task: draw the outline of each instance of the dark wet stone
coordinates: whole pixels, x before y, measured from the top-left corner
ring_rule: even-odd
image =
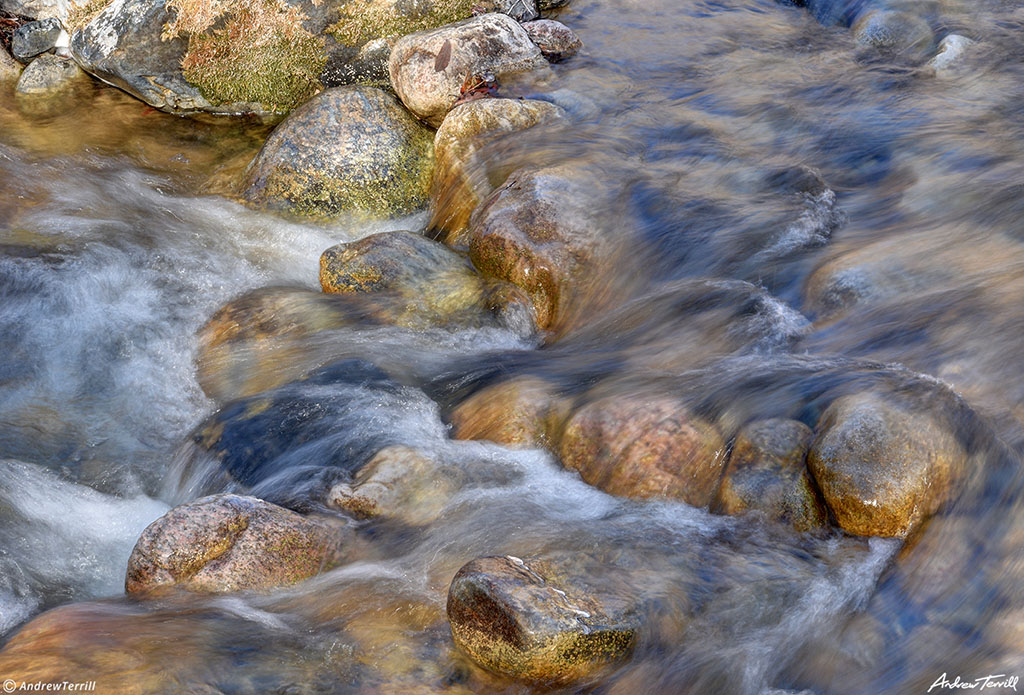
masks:
[[[447,611],[455,644],[480,666],[498,674],[537,683],[566,683],[590,676],[627,655],[637,640],[639,623],[633,606],[628,598],[610,592],[603,594],[592,582],[589,586],[563,564],[540,559],[506,556],[479,558],[462,567],[453,579],[449,589]]]
[[[13,32],[11,48],[14,57],[23,62],[27,62],[32,58],[55,47],[63,29],[59,20],[54,17],[42,20],[26,23]]]
[[[790,524],[800,532],[824,527],[827,522],[827,515],[806,466],[806,457],[814,433],[807,426],[795,420],[775,419],[754,422],[745,426],[736,437],[721,485],[711,508],[715,512],[734,515],[754,510],[760,511],[768,518]]]
[[[545,63],[540,51],[517,22],[504,14],[490,13],[436,29],[413,33],[403,37],[395,44],[389,59],[389,72],[393,88],[407,108],[416,115],[435,127],[439,126],[448,110],[455,104],[468,74],[497,76],[530,70]]]
[[[939,509],[955,492],[966,463],[966,454],[952,433],[925,410],[883,395],[863,393],[836,399],[818,422],[816,439],[810,451],[808,464],[828,506],[840,527],[855,535],[905,537],[923,520]]]
[[[197,592],[225,592],[268,589],[293,584],[313,576],[339,563],[343,559],[345,534],[343,526],[325,517],[306,517],[256,498],[221,493],[176,507],[145,529],[129,558],[126,582],[127,593],[138,593],[169,585]]]
[[[595,401],[576,411],[568,421],[561,439],[559,450],[563,465],[579,472],[584,481],[614,495],[636,498],[657,498],[680,499],[696,507],[708,506],[718,485],[725,462],[725,441],[715,425],[694,414],[676,397],[656,394],[633,393],[611,396]]]
[[[560,22],[546,19],[523,23],[523,26],[530,38],[540,49],[545,58],[552,62],[557,62],[568,59],[576,54],[582,46],[582,42],[576,34],[568,27]]]
[[[314,217],[332,217],[345,212],[386,217],[410,213],[426,205],[431,173],[433,134],[407,113],[392,96],[381,90],[368,87],[338,87],[323,92],[301,106],[276,128],[250,166],[245,183],[244,198],[254,205]]]
[[[859,19],[853,29],[856,40],[859,44],[872,47],[884,53],[919,60],[928,57],[934,49],[935,37],[928,23],[923,19],[907,12],[884,10],[875,10],[867,13]]]

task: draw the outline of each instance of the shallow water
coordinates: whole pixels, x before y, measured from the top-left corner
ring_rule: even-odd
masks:
[[[559,17],[581,34],[585,51],[543,80],[504,85],[508,93],[557,101],[571,113],[570,124],[536,129],[490,145],[474,176],[494,183],[520,167],[559,165],[588,178],[593,229],[615,252],[585,285],[559,333],[547,340],[517,325],[462,330],[361,327],[327,332],[308,345],[306,371],[343,361],[269,397],[303,399],[323,413],[315,435],[225,473],[191,434],[209,418],[237,406],[207,399],[195,377],[196,330],[226,301],[251,289],[276,286],[316,289],[319,253],[333,244],[387,229],[424,229],[428,215],[385,222],[298,223],[249,210],[233,200],[233,185],[269,130],[253,122],[180,120],[151,110],[110,88],[98,87],[66,115],[32,118],[0,98],[0,610],[0,632],[7,634],[48,607],[79,601],[39,652],[8,650],[0,671],[59,673],[112,692],[510,692],[530,691],[479,671],[453,649],[443,613],[447,587],[458,567],[478,555],[551,555],[627,569],[648,621],[631,660],[578,690],[602,693],[923,693],[943,672],[968,678],[1024,672],[1024,516],[1019,456],[1024,446],[1024,380],[1021,376],[1024,274],[1022,8],[1010,2],[928,2],[927,15],[939,37],[956,30],[980,41],[958,74],[937,78],[909,55],[885,56],[857,46],[847,25],[821,23],[805,8],[765,1],[576,0]],[[669,391],[725,423],[789,416],[811,423],[835,395],[874,387],[924,395],[970,452],[971,469],[956,499],[911,542],[795,533],[753,517],[723,518],[680,503],[627,501],[590,488],[546,453],[449,439],[446,409],[479,386],[518,373],[544,377],[573,397]],[[240,490],[298,509],[319,509],[326,490],[384,445],[410,445],[444,463],[448,482],[415,520],[363,523],[357,561],[271,595],[130,601],[121,597],[125,561],[141,529],[172,505],[215,491]],[[387,374],[367,378],[367,361]],[[269,364],[289,376],[294,364]]]

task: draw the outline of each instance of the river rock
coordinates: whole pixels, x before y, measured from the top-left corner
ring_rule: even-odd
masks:
[[[472,314],[490,314],[492,289],[475,270],[467,258],[438,243],[406,230],[375,234],[354,242],[340,244],[325,251],[320,259],[320,282],[325,293],[381,293],[394,297],[396,309],[394,323],[405,326],[438,325],[452,320],[459,322],[472,321]]]
[[[526,376],[491,385],[477,392],[458,405],[451,413],[452,437],[461,440],[487,440],[515,448],[530,448],[543,447],[556,450],[557,438],[571,407],[570,402],[558,394],[553,384],[537,378]]]
[[[628,654],[637,640],[639,623],[628,602],[619,597],[604,595],[588,586],[581,586],[558,565],[539,559],[504,556],[479,558],[468,563],[458,571],[449,588],[447,611],[455,645],[481,667],[501,675],[537,683],[565,684],[591,675]]]
[[[478,8],[486,12],[495,12],[505,14],[511,17],[521,23],[537,19],[539,15],[536,0],[480,0],[477,4]]]
[[[27,62],[34,57],[56,47],[63,31],[60,20],[52,17],[47,19],[26,23],[19,27],[12,35],[11,49],[14,57],[23,62]]]
[[[629,394],[605,397],[590,403],[574,413],[566,425],[559,448],[562,464],[579,472],[584,481],[613,495],[635,498],[661,498],[680,499],[696,507],[708,506],[717,488],[725,462],[725,440],[713,424],[694,414],[678,398],[653,394]]]
[[[440,125],[446,114],[459,98],[461,88],[468,75],[500,75],[531,70],[545,63],[541,53],[518,23],[505,14],[489,13],[437,29],[413,33],[396,42],[389,59],[389,72],[392,85],[401,100],[410,111],[436,128]]]
[[[552,62],[559,62],[575,55],[582,46],[582,42],[576,34],[568,27],[560,22],[553,20],[544,19],[524,23],[523,27],[531,39],[540,49],[545,58]]]
[[[595,219],[594,193],[600,187],[580,172],[564,166],[516,172],[474,212],[468,225],[470,259],[483,275],[511,282],[526,292],[534,306],[537,327],[542,330],[555,330],[565,320],[576,297],[581,296],[579,281],[603,259],[611,255],[611,250]]]
[[[316,217],[332,217],[344,212],[382,216],[392,216],[410,213],[426,205],[432,165],[432,134],[407,113],[392,96],[376,88],[351,86],[330,89],[316,96],[294,112],[273,131],[247,172],[244,196],[249,202],[263,207]]]
[[[712,511],[733,515],[755,510],[762,512],[767,518],[791,524],[797,531],[807,531],[824,527],[827,522],[827,515],[806,466],[806,458],[813,435],[812,431],[804,424],[794,420],[774,419],[753,422],[745,426],[736,437],[721,485],[712,506]]]
[[[20,76],[22,72],[22,66],[9,55],[6,50],[0,47],[0,82],[7,82],[16,81]]]
[[[426,454],[410,447],[395,445],[383,449],[357,471],[352,482],[336,484],[330,491],[328,497],[329,505],[357,518],[383,518],[396,519],[411,525],[425,525],[435,520],[442,512],[447,502],[460,488],[461,476],[459,470],[452,466],[444,466]]]
[[[173,585],[195,592],[228,592],[244,590],[262,590],[297,583],[341,562],[345,535],[340,526],[330,523],[327,518],[305,517],[255,498],[222,493],[176,507],[146,528],[129,557],[126,585],[127,593],[138,593],[162,586]]]
[[[816,439],[809,453],[808,464],[828,506],[840,527],[852,534],[867,536],[905,537],[924,519],[936,511],[954,493],[956,483],[966,464],[966,455],[953,434],[926,412],[889,397],[868,392],[837,398],[819,419]]]
[[[431,187],[434,212],[431,227],[449,234],[449,240],[464,230],[473,211],[480,203],[501,181],[487,180],[482,171],[484,167],[477,154],[495,140],[510,133],[525,130],[541,123],[551,122],[563,117],[566,113],[559,107],[543,101],[499,98],[476,99],[459,105],[446,115],[435,136],[434,147],[436,162]]]
[[[912,59],[923,59],[933,47],[935,37],[927,21],[917,16],[906,12],[887,10],[874,10],[864,14],[853,27],[855,39],[861,45],[868,46],[890,55],[896,55]]]
[[[54,18],[62,19],[68,15],[70,5],[69,0],[0,0],[0,10],[8,13],[39,20],[39,19]]]
[[[23,71],[16,85],[16,95],[19,107],[33,114],[50,115],[67,109],[79,91],[89,86],[86,76],[73,60],[50,54],[44,54],[33,61]]]
[[[950,34],[943,38],[939,45],[938,54],[928,62],[928,66],[940,77],[947,77],[955,74],[963,62],[965,57],[976,42],[964,36],[956,34]]]

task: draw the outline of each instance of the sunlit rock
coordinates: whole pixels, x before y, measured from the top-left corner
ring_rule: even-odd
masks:
[[[928,413],[880,395],[862,393],[836,399],[818,422],[816,439],[810,450],[808,464],[828,506],[840,527],[855,535],[905,537],[924,519],[936,511],[953,493],[966,462],[965,452],[952,433]]]
[[[708,505],[718,485],[725,462],[725,440],[713,424],[693,413],[678,398],[655,394],[638,393],[610,396],[592,402],[575,412],[567,423],[559,448],[562,464],[579,472],[584,481],[614,495],[637,498],[659,498],[680,499],[691,505],[699,507]]]
[[[488,144],[503,136],[562,118],[566,113],[559,107],[543,101],[497,98],[486,98],[473,100],[456,106],[444,118],[435,136],[434,143],[436,162],[431,185],[433,214],[432,227],[448,234],[448,243],[464,230],[473,211],[502,180],[489,180],[485,167]]]
[[[389,60],[389,72],[393,88],[407,108],[417,116],[435,127],[439,126],[450,108],[456,103],[467,77],[504,74],[527,71],[545,64],[540,51],[517,22],[504,14],[490,13],[437,29],[409,34],[395,44]]]
[[[246,200],[258,206],[312,217],[327,218],[346,212],[383,217],[410,213],[426,205],[432,166],[432,133],[410,116],[392,96],[381,90],[368,87],[338,87],[319,94],[294,112],[275,129],[249,168],[244,186]]]
[[[613,592],[603,593],[585,582],[566,565],[538,559],[505,556],[479,558],[462,567],[453,579],[449,589],[447,611],[455,644],[481,667],[501,675],[540,683],[567,683],[593,675],[603,667],[627,655],[637,640],[639,623],[629,598]]]
[[[746,425],[739,433],[734,442],[722,482],[712,506],[712,511],[735,515],[756,509],[768,518],[790,524],[800,532],[824,527],[828,520],[823,505],[818,497],[806,465],[806,457],[814,433],[807,426],[795,420],[774,419],[758,421]]]
[[[13,14],[34,19],[58,18],[62,19],[67,16],[70,5],[69,0],[0,0],[0,10]]]
[[[60,21],[54,17],[24,24],[12,34],[11,51],[15,58],[23,62],[27,62],[34,57],[56,47],[63,31]]]
[[[264,590],[296,583],[315,575],[339,563],[344,556],[344,528],[327,517],[307,517],[252,497],[224,494],[203,498],[175,508],[146,528],[129,558],[125,587],[130,594],[170,585],[197,592],[228,592],[246,590]]]
[[[582,46],[582,42],[576,34],[568,27],[560,22],[546,19],[523,23],[523,26],[530,38],[540,49],[545,58],[552,62],[558,62],[570,58],[576,54]]]
[[[512,447],[541,447],[554,448],[563,423],[569,413],[570,402],[558,394],[554,385],[537,378],[521,377],[486,387],[459,404],[451,413],[452,435],[455,439],[474,440],[488,440]]]
[[[9,82],[17,80],[20,76],[22,71],[22,66],[9,55],[6,50],[0,47],[0,82]]]

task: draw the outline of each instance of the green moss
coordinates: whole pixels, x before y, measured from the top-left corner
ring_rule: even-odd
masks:
[[[414,15],[403,14],[395,5],[394,0],[352,0],[341,11],[341,19],[328,29],[338,42],[350,46],[359,46],[371,40],[382,37],[399,36],[452,23],[471,17],[474,0],[432,0],[428,10]]]

